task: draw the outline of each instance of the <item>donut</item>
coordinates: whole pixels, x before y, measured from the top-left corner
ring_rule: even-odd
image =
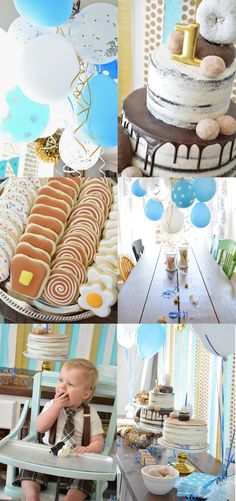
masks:
[[[10,266],[10,281],[12,290],[29,298],[36,299],[41,296],[45,286],[50,274],[50,267],[45,262],[35,259],[29,257],[25,255],[17,254],[12,258]]]
[[[7,197],[7,199],[15,200],[17,202],[21,205],[28,214],[32,205],[32,204],[30,201],[28,196],[26,196],[18,191],[18,189],[14,188],[9,188],[8,190],[4,190],[4,194],[3,197]]]
[[[2,236],[0,236],[0,249],[2,248],[6,252],[9,259],[9,260],[13,257],[14,253],[14,250],[7,239]]]
[[[200,25],[200,34],[208,41],[217,44],[228,44],[232,42],[236,39],[236,4],[235,0],[226,0],[222,1],[210,0],[202,0],[197,10],[196,20]]]
[[[79,282],[76,276],[72,273],[62,268],[58,268],[51,271],[51,273],[46,285],[43,295],[43,299],[50,304],[61,305],[65,305],[65,306],[73,304],[77,299],[79,295]]]
[[[26,233],[21,236],[20,241],[20,242],[24,242],[28,243],[33,246],[46,252],[50,255],[54,254],[56,249],[56,245],[53,241],[42,235],[38,235],[29,233]]]
[[[55,259],[61,257],[71,257],[78,260],[79,261],[86,267],[88,266],[88,258],[85,251],[84,247],[81,244],[77,243],[69,242],[71,243],[65,242],[64,243],[58,246],[56,252],[54,256]]]
[[[59,268],[70,272],[77,277],[80,283],[81,284],[85,283],[87,274],[85,266],[79,261],[77,259],[65,257],[57,257],[52,263],[52,270]]]
[[[65,224],[67,220],[67,216],[64,211],[59,208],[53,207],[47,206],[49,205],[39,204],[35,204],[31,210],[31,214],[35,214],[42,215],[55,218],[62,222],[64,224]]]
[[[51,207],[55,207],[60,209],[64,211],[65,212],[67,216],[69,216],[71,209],[71,208],[68,203],[63,200],[61,200],[51,197],[44,195],[40,195],[35,198],[35,204],[42,204],[47,205]]]
[[[21,242],[17,245],[15,254],[20,254],[28,256],[32,258],[41,260],[50,265],[51,259],[49,253],[43,250],[36,247],[35,247],[27,242],[22,242]]]

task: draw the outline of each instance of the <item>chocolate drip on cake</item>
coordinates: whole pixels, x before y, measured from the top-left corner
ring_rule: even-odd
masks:
[[[142,88],[135,91],[125,99],[123,107],[124,112],[123,121],[123,126],[129,134],[130,138],[135,139],[134,155],[138,156],[138,150],[141,140],[145,140],[147,144],[146,152],[141,159],[144,163],[144,172],[151,176],[153,175],[154,167],[159,167],[171,172],[178,171],[178,165],[179,149],[182,145],[186,147],[187,152],[186,159],[190,159],[191,146],[196,145],[198,149],[197,167],[197,171],[209,173],[216,168],[227,166],[229,162],[235,160],[235,164],[232,166],[231,171],[235,169],[236,165],[236,156],[233,157],[233,153],[236,135],[228,136],[219,135],[215,140],[207,141],[201,140],[197,135],[195,130],[186,129],[167,124],[153,116],[148,110],[146,106],[146,89]],[[168,142],[174,147],[173,164],[176,165],[176,169],[162,165],[155,164],[155,156],[157,151]],[[217,159],[217,164],[209,168],[205,168],[202,159],[204,149],[212,145],[220,146],[220,153]],[[231,143],[229,158],[226,162],[222,163],[223,158],[224,148]],[[231,102],[228,114],[232,116],[236,119],[236,104]],[[195,170],[180,167],[180,173],[191,173],[194,177]],[[148,165],[150,165],[150,172],[148,172]],[[225,175],[229,175],[228,171]]]

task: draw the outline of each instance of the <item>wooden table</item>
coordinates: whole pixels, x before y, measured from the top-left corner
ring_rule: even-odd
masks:
[[[122,479],[125,483],[131,499],[135,501],[177,501],[176,489],[174,489],[166,495],[154,495],[148,492],[143,482],[141,472],[142,466],[135,463],[135,457],[137,454],[137,450],[125,445],[123,439],[119,437],[119,445],[117,449],[117,455],[118,465],[122,475]],[[196,471],[201,472],[206,474],[217,475],[221,473],[221,463],[217,460],[207,453],[201,453],[187,461],[196,467]],[[162,464],[167,464],[169,455],[165,449],[159,462]]]
[[[123,323],[157,323],[159,316],[165,316],[167,323],[236,323],[236,276],[230,281],[216,262],[204,244],[200,243],[189,249],[189,266],[186,272],[179,270],[170,275],[165,268],[165,255],[163,246],[158,246],[153,250],[146,250],[131,273],[127,281],[122,287],[119,295],[118,306],[118,322]],[[175,288],[179,297],[179,303],[174,305],[174,295],[167,299],[161,295],[166,290]],[[178,318],[169,318],[169,312],[174,312]],[[197,301],[197,305],[191,303],[190,294]],[[188,315],[184,318],[183,311]]]

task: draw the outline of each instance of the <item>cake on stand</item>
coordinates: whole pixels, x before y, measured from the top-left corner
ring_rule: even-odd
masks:
[[[162,436],[161,438],[159,438],[158,442],[161,446],[171,450],[175,452],[177,452],[177,457],[178,461],[174,462],[170,462],[172,466],[179,471],[180,475],[188,475],[194,472],[196,469],[193,465],[187,464],[186,463],[186,462],[188,458],[188,454],[198,454],[206,452],[208,450],[208,446],[205,447],[201,449],[190,450],[181,446],[177,447],[168,443],[168,445],[163,438]]]
[[[30,359],[34,359],[42,361],[41,371],[51,371],[51,366],[50,362],[55,361],[62,362],[68,360],[68,340],[67,335],[53,334],[51,328],[47,326],[44,327],[37,327],[34,329],[32,334],[29,334],[27,345],[27,351],[23,352],[24,356]]]

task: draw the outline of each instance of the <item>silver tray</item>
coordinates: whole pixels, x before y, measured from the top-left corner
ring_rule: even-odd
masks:
[[[43,302],[38,300],[34,301],[30,304],[22,299],[15,297],[1,287],[0,290],[0,299],[8,306],[17,312],[28,317],[38,321],[47,322],[77,322],[91,318],[95,316],[94,312],[86,311],[84,312],[78,311],[80,305],[74,305],[62,308],[56,306],[52,307],[43,303]],[[47,311],[47,306],[51,311]]]

